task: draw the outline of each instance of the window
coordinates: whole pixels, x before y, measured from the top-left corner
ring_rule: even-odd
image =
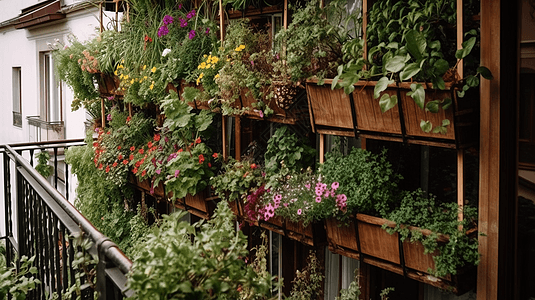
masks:
[[[17,127],[22,127],[22,96],[21,73],[21,67],[12,67],[12,86],[13,108],[13,125]]]
[[[40,73],[41,77],[40,83],[41,105],[40,116],[41,120],[48,122],[59,122],[63,121],[62,101],[61,92],[61,85],[59,85],[54,74],[54,67],[52,55],[50,52],[40,52]]]

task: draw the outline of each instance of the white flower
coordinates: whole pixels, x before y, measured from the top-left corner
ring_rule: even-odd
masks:
[[[167,48],[163,50],[162,55],[164,57],[171,52],[171,51],[172,50]]]

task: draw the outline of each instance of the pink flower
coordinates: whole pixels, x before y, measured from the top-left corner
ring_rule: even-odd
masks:
[[[112,120],[112,116],[113,115],[109,114],[107,116],[107,121],[111,121]]]
[[[284,203],[283,206],[287,208],[289,204],[288,203]]]
[[[335,190],[339,187],[339,183],[337,182],[333,182],[331,186],[332,189]]]
[[[175,170],[174,176],[175,178],[179,176],[180,172],[180,170]]]
[[[194,9],[185,16],[189,19],[190,19],[195,16],[196,13]]]
[[[161,169],[157,169],[155,172],[157,172],[155,173],[159,175],[161,173]]]
[[[302,209],[298,209],[297,212],[298,215],[301,215],[302,213]]]
[[[194,38],[195,36],[195,30],[191,30],[189,33],[188,37],[190,40]]]
[[[310,190],[311,185],[312,184],[308,183],[304,185],[306,186],[305,187],[309,190]]]
[[[280,202],[282,198],[282,195],[280,194],[278,194],[274,196],[274,201],[276,201]]]
[[[317,203],[321,203],[321,197],[319,196],[317,197],[315,198],[317,199],[315,199]]]
[[[168,25],[173,23],[173,17],[169,15],[165,15],[163,19],[163,23],[164,25]]]
[[[164,25],[160,27],[157,34],[159,38],[160,37],[167,35],[169,32],[169,30],[166,25]]]
[[[186,27],[188,23],[187,24],[187,20],[180,18],[179,17],[180,27],[182,28]]]

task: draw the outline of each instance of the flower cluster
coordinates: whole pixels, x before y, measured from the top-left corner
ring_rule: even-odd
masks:
[[[204,75],[205,74],[204,70],[208,71],[211,70],[218,70],[216,67],[220,59],[216,56],[212,56],[211,54],[209,55],[204,55],[203,58],[202,62],[198,65],[197,69],[202,71],[201,72],[196,80],[196,84],[199,85],[202,79],[205,78]],[[213,72],[209,72],[212,80],[216,79],[220,76],[217,73],[217,71],[215,72],[211,71]],[[211,73],[215,73],[216,74],[211,74]]]

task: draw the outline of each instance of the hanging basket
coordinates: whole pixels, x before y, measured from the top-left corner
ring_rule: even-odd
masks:
[[[298,87],[293,84],[289,84],[283,81],[272,81],[273,93],[274,100],[276,105],[281,109],[286,110],[290,109],[296,100],[298,92]]]

